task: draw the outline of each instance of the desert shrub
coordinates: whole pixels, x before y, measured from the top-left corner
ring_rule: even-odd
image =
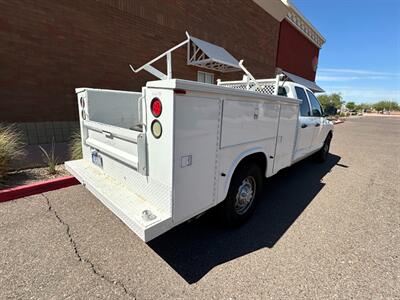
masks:
[[[23,158],[26,154],[25,149],[25,145],[22,133],[13,125],[0,124],[0,180],[2,180],[10,169],[12,161],[18,160]]]
[[[70,155],[72,160],[82,159],[82,150],[81,137],[80,130],[76,130],[72,135],[71,140],[69,145],[70,151]]]
[[[56,157],[55,150],[55,144],[54,137],[52,140],[51,147],[49,151],[46,151],[43,147],[39,145],[39,149],[40,149],[42,153],[42,157],[44,162],[47,166],[49,174],[53,174],[57,173],[56,167],[58,163],[58,158]]]

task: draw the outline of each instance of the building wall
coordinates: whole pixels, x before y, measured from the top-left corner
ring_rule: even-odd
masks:
[[[279,37],[277,61],[276,63],[277,67],[305,78],[313,81],[315,80],[316,70],[315,65],[318,61],[319,49],[316,45],[303,35],[302,33],[286,20],[283,20],[280,25],[280,32]]]
[[[192,35],[224,47],[238,59],[244,59],[246,67],[257,77],[269,77],[274,75],[280,23],[250,0],[233,1],[225,0],[203,1],[175,0],[87,0],[83,1],[71,0],[30,0],[12,1],[0,0],[0,122],[25,122],[39,124],[50,122],[75,121],[77,117],[76,99],[74,89],[78,87],[92,87],[139,91],[146,81],[156,79],[145,72],[135,74],[130,71],[128,63],[139,66],[185,39],[185,31],[188,30]],[[173,55],[174,77],[197,80],[197,68],[186,66],[186,49],[182,48]],[[238,79],[242,77],[241,72],[228,75],[216,74],[214,78],[231,79]],[[57,126],[47,124],[44,128]]]

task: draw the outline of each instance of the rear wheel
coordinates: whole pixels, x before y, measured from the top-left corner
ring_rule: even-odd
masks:
[[[330,134],[328,134],[327,138],[326,138],[322,147],[316,154],[315,157],[318,162],[322,163],[326,161],[329,153],[330,145],[332,137],[332,135]]]
[[[250,217],[254,210],[257,201],[261,193],[262,185],[262,174],[260,169],[256,164],[250,163],[241,166],[235,173],[232,179],[226,199],[224,200],[219,208],[222,217],[225,224],[231,226],[237,226],[242,224]]]

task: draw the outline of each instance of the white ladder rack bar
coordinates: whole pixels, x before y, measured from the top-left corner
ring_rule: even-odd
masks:
[[[172,65],[171,52],[172,52],[177,49],[188,43],[190,39],[188,37],[186,40],[173,47],[142,66],[136,69],[134,69],[132,65],[129,65],[131,69],[134,73],[137,73],[144,69],[145,70],[162,80],[167,79],[171,79],[172,77]],[[165,56],[166,56],[167,62],[167,74],[165,74],[160,71],[152,66],[150,65],[164,57]]]

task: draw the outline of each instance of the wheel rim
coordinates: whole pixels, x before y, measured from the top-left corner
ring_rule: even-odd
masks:
[[[249,176],[243,180],[238,189],[236,196],[235,206],[235,210],[237,214],[242,215],[247,212],[251,205],[255,197],[256,189],[256,182],[254,178],[255,177]]]

